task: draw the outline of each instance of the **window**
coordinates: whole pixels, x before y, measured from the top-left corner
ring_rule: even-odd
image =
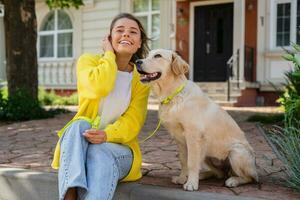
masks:
[[[47,15],[42,24],[39,33],[39,58],[69,58],[73,56],[73,30],[72,23],[67,13],[61,10],[55,10],[57,11],[52,11]]]
[[[160,8],[159,1],[161,0],[134,0],[133,3],[133,10],[134,14],[140,21],[143,25],[147,33],[148,37],[152,39],[151,45],[149,46],[153,49],[159,47],[160,40]]]
[[[291,3],[281,3],[277,4],[277,21],[276,40],[276,46],[289,46],[290,42],[290,32],[291,14]]]
[[[274,7],[272,5],[271,11],[272,15],[271,19],[272,23],[272,26],[275,27],[271,33],[275,32],[272,42],[274,47],[277,48],[283,47],[283,46],[287,47],[291,45],[293,43],[300,43],[300,0],[272,0],[271,3]]]

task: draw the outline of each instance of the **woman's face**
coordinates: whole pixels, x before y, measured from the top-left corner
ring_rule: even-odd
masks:
[[[111,39],[112,45],[116,53],[123,54],[130,54],[132,55],[137,52],[137,51],[141,46],[141,33],[138,24],[133,20],[126,18],[121,18],[115,22],[113,29],[111,31]]]

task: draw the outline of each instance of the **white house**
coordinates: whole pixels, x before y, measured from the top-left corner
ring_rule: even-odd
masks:
[[[175,9],[176,1],[172,0],[148,0],[144,1],[122,0],[85,0],[85,5],[78,9],[58,10],[50,11],[44,1],[38,1],[36,5],[36,11],[38,22],[38,41],[39,83],[47,88],[60,89],[76,89],[75,65],[76,60],[81,54],[86,52],[95,53],[101,53],[100,44],[105,35],[108,34],[110,23],[114,16],[122,12],[129,12],[135,14],[141,21],[144,25],[149,37],[153,38],[152,48],[161,47],[171,49],[175,49],[175,35],[173,26],[175,23]]]
[[[300,0],[84,0],[85,5],[79,9],[55,10],[50,11],[44,1],[38,0],[36,4],[36,11],[38,23],[38,42],[39,84],[50,89],[65,90],[74,90],[76,86],[75,67],[76,59],[84,52],[101,53],[100,44],[101,39],[106,35],[112,18],[122,12],[130,12],[137,16],[144,25],[150,37],[154,40],[151,45],[152,48],[165,48],[175,50],[191,65],[189,78],[196,82],[216,100],[228,101],[239,106],[262,104],[268,105],[273,103],[277,96],[271,84],[281,84],[284,80],[283,72],[290,69],[292,65],[281,58],[283,52],[282,47],[290,49],[290,42],[300,42],[300,36],[296,34],[299,30],[300,20]],[[5,55],[3,18],[0,10],[0,80],[5,78]],[[229,73],[228,66],[232,65],[233,75],[230,79],[230,83],[227,82]],[[228,97],[228,85],[231,89]]]
[[[76,88],[75,66],[76,60],[81,54],[86,52],[93,53],[101,53],[100,43],[103,37],[108,33],[110,23],[114,16],[122,12],[128,12],[132,13],[138,17],[144,25],[149,37],[153,39],[151,46],[153,48],[161,47],[175,50],[175,12],[176,0],[84,0],[84,5],[78,9],[50,10],[43,0],[37,0],[36,5],[36,11],[38,26],[38,42],[37,47],[38,53],[39,75],[39,85],[43,86],[50,89],[60,89],[67,90]],[[5,46],[3,17],[3,5],[0,6],[0,79],[5,79]]]

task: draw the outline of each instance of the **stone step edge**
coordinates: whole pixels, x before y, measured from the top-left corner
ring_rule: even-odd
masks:
[[[19,199],[26,200],[52,200],[58,199],[57,182],[57,174],[48,172],[40,172],[27,169],[13,168],[0,168],[0,200],[15,200]],[[180,199],[191,200],[197,199],[206,200],[259,200],[258,198],[248,197],[234,196],[222,194],[203,192],[189,192],[178,189],[163,187],[148,185],[144,185],[134,182],[129,183],[120,183],[114,197],[115,200],[119,199],[126,200],[135,200],[139,199],[148,200],[156,199],[165,200],[182,200]]]

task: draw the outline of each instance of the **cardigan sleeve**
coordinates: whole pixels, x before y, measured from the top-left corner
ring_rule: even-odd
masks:
[[[87,54],[83,54],[79,59],[77,65],[77,82],[78,92],[80,96],[90,99],[95,99],[101,96],[107,96],[114,86],[116,78],[117,71],[117,67],[115,59],[116,57],[114,53],[110,51],[106,51],[102,57],[98,55]]]
[[[128,108],[124,114],[116,121],[112,124],[109,124],[104,130],[107,135],[107,142],[111,142],[125,144],[137,138],[138,135],[145,121],[147,112],[147,105],[149,93],[149,87],[140,83],[136,83],[139,85],[137,88]]]

